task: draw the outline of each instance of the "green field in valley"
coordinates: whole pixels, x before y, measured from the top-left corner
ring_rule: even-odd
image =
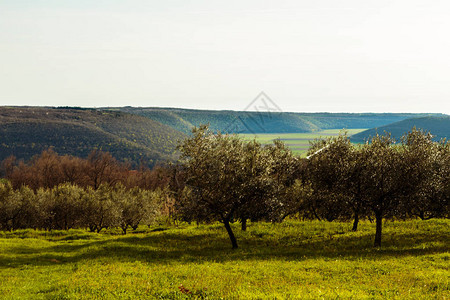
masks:
[[[352,232],[350,223],[288,220],[280,224],[262,223],[250,223],[247,232],[239,231],[239,224],[233,224],[240,248],[232,251],[226,231],[221,224],[203,225],[198,226],[185,224],[177,226],[141,227],[136,231],[124,236],[117,229],[98,234],[81,230],[51,231],[20,230],[13,232],[0,232],[0,294],[2,299],[347,299],[449,299],[450,295],[450,228],[450,220],[435,219],[426,221],[386,221],[383,230],[383,248],[372,248],[375,225],[367,221],[361,223],[359,232]]]
[[[310,142],[316,139],[326,138],[332,136],[336,136],[345,131],[338,129],[329,129],[331,130],[326,130],[314,132],[301,133],[297,133],[263,134],[260,133],[256,134],[238,134],[245,140],[251,140],[255,139],[259,142],[263,144],[270,144],[273,140],[278,139],[282,141],[296,154],[306,154],[306,152],[309,148]],[[347,129],[346,131],[349,136],[367,130],[365,129]]]

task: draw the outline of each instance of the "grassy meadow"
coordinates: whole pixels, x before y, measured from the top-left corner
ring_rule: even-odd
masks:
[[[233,224],[240,248],[232,251],[226,231],[221,224],[203,225],[198,226],[185,224],[177,226],[141,227],[136,231],[122,236],[118,230],[111,230],[98,234],[80,230],[46,232],[30,230],[21,230],[13,232],[0,232],[0,298],[9,299],[238,299],[450,299],[450,220],[437,219],[425,221],[386,221],[383,230],[383,247],[378,249],[372,247],[375,225],[369,222],[361,222],[359,232],[351,232],[351,223],[288,220],[280,224],[262,223],[250,223],[247,232],[240,231],[239,224]]]
[[[314,132],[300,133],[288,133],[272,134],[274,133],[264,134],[259,133],[257,134],[238,134],[245,140],[251,140],[255,139],[259,142],[263,144],[270,144],[273,140],[278,139],[282,141],[296,154],[301,154],[305,155],[310,145],[310,141],[313,141],[315,139],[325,138],[338,135],[343,130],[337,129],[329,129],[331,130],[326,130]],[[363,131],[367,129],[346,129],[348,136],[358,133]]]

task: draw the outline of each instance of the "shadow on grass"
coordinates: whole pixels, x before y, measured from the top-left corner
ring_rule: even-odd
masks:
[[[359,259],[385,259],[394,257],[417,256],[449,252],[450,248],[444,241],[448,233],[436,234],[412,233],[399,233],[384,236],[384,244],[382,248],[372,248],[373,233],[366,232],[352,233],[338,233],[319,236],[284,235],[278,238],[273,235],[249,231],[244,233],[237,231],[239,249],[232,250],[228,236],[218,229],[206,233],[184,232],[153,231],[145,235],[110,237],[103,235],[103,240],[89,240],[83,235],[58,239],[64,243],[37,248],[25,245],[13,246],[7,250],[15,254],[15,258],[9,258],[4,255],[0,255],[0,268],[22,268],[26,266],[46,266],[58,264],[74,264],[79,262],[94,261],[108,263],[119,261],[126,262],[164,263],[217,262],[252,260],[284,260],[301,261],[307,259],[322,258],[327,260],[342,259],[354,260]]]

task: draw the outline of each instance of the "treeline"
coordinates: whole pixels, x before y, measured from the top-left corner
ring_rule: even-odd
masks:
[[[98,233],[105,228],[120,227],[125,235],[128,228],[136,229],[139,224],[151,224],[160,216],[162,207],[166,202],[166,192],[158,188],[153,191],[143,190],[137,187],[129,189],[120,184],[113,186],[101,183],[96,190],[89,186],[85,188],[68,183],[60,184],[52,188],[40,188],[35,191],[25,185],[15,190],[8,181],[4,180],[0,183],[0,230],[12,230],[28,228],[51,230],[53,229],[66,230],[73,228],[87,228]]]
[[[300,206],[300,210],[305,214],[330,221],[337,219],[353,219],[353,230],[357,230],[358,222],[360,218],[376,219],[376,227],[375,246],[381,246],[382,218],[404,219],[418,217],[424,220],[430,218],[449,217],[450,183],[450,145],[444,140],[433,143],[431,134],[414,128],[397,142],[388,134],[374,136],[370,142],[362,145],[353,145],[345,135],[318,142],[312,145],[307,162],[307,167],[302,177],[300,190],[307,195]]]
[[[64,183],[70,183],[82,187],[92,187],[95,191],[102,184],[114,185],[119,183],[128,188],[138,187],[147,190],[153,190],[157,188],[163,188],[168,185],[169,176],[168,169],[161,166],[157,166],[152,169],[143,166],[134,171],[129,164],[117,161],[110,153],[97,150],[92,151],[86,159],[68,155],[59,155],[49,148],[28,162],[21,161],[12,156],[4,160],[1,165],[2,176],[10,181],[13,188],[17,189],[24,185],[35,191],[40,188],[52,188]]]
[[[3,161],[2,168],[6,181],[1,185],[0,199],[1,229],[10,230],[29,227],[51,229],[63,229],[83,227],[96,231],[109,227],[135,228],[139,222],[150,222],[155,210],[171,219],[189,222],[223,222],[234,248],[239,247],[230,223],[240,222],[244,231],[248,220],[280,222],[287,217],[308,219],[353,221],[353,230],[357,230],[359,220],[366,219],[376,222],[375,246],[381,246],[382,220],[388,218],[395,219],[449,217],[450,179],[450,146],[445,140],[434,143],[430,134],[414,128],[399,141],[394,141],[389,134],[375,136],[367,144],[353,145],[346,134],[313,142],[306,158],[295,156],[280,140],[264,146],[255,141],[245,142],[237,136],[211,132],[207,126],[200,126],[178,146],[181,156],[178,164],[132,170],[130,166],[116,161],[110,154],[95,151],[86,159],[69,156],[60,156],[49,149],[28,163],[17,162],[12,157]]]

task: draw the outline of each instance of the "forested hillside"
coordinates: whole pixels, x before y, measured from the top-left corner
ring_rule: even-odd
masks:
[[[184,134],[170,127],[144,117],[125,113],[90,109],[67,108],[7,107],[0,107],[0,160],[12,155],[26,160],[50,147],[57,153],[86,157],[92,150],[96,149],[109,152],[120,161],[127,161],[135,165],[142,163],[152,166],[155,162],[173,158],[177,142],[183,138]]]
[[[210,124],[211,129],[217,131],[237,133],[295,133],[317,131],[326,129],[359,128],[371,128],[385,125],[413,117],[423,117],[431,114],[393,113],[302,113],[280,112],[221,111],[200,110],[173,108],[162,108],[120,107],[118,108],[105,108],[111,110],[131,113],[143,116],[170,126],[185,133],[189,133],[192,127],[202,124]]]
[[[384,132],[388,132],[392,134],[392,137],[398,140],[401,136],[409,131],[414,127],[421,129],[425,131],[429,131],[433,136],[435,141],[438,141],[443,138],[450,139],[450,116],[446,115],[442,115],[440,116],[431,116],[416,118],[411,118],[376,128],[369,129],[354,135],[351,138],[352,142],[363,142],[379,133],[379,134],[383,134]]]

